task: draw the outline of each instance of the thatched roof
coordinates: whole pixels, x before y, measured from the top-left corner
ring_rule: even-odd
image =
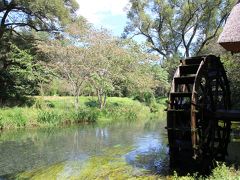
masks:
[[[233,8],[228,18],[221,34],[218,40],[218,43],[224,47],[226,49],[232,52],[240,52],[240,0],[238,2]]]

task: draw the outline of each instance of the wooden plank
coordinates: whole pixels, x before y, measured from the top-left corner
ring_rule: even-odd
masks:
[[[181,76],[189,74],[196,74],[199,67],[199,65],[182,65],[178,67],[180,68],[180,74]]]
[[[240,110],[217,110],[217,111],[213,113],[213,117],[220,120],[224,120],[233,121],[240,122]]]
[[[180,92],[173,92],[175,93],[170,93],[171,98],[180,97],[191,97],[192,95],[192,93]]]
[[[199,57],[195,57],[187,58],[183,60],[182,61],[183,64],[186,65],[194,65],[192,64],[199,65],[204,59],[204,57],[200,56]]]
[[[182,84],[193,84],[195,80],[195,76],[185,76],[183,77],[176,77],[174,78],[175,82],[175,84],[179,84],[177,85]]]

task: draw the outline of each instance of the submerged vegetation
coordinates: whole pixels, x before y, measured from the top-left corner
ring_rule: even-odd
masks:
[[[240,171],[235,170],[234,168],[228,167],[224,164],[219,164],[212,172],[209,176],[202,176],[198,174],[182,176],[178,176],[176,172],[171,175],[165,176],[157,174],[153,174],[152,172],[145,169],[132,166],[125,162],[125,156],[132,148],[124,148],[120,146],[117,146],[112,148],[107,148],[102,151],[101,155],[91,157],[84,162],[70,161],[66,163],[62,162],[60,163],[54,164],[48,167],[36,169],[24,172],[17,175],[17,179],[29,179],[29,178],[37,180],[40,179],[57,179],[55,178],[64,179],[69,179],[73,180],[78,179],[82,179],[89,180],[96,179],[100,180],[109,179],[126,180],[124,179],[143,180],[160,180],[164,179],[173,180],[193,180],[197,179],[202,180],[219,180],[223,179],[230,180],[239,180],[240,176]],[[68,171],[71,172],[70,174],[66,172],[66,168],[68,168]]]
[[[81,163],[72,161],[68,163],[68,169],[74,173],[70,174],[64,173],[64,164],[62,163],[55,164],[47,168],[42,168],[34,170],[21,173],[16,178],[23,179],[54,179],[58,178],[63,179],[83,179],[88,180],[97,179],[101,180],[102,179],[116,179],[120,180],[131,179],[141,179],[152,180],[160,178],[156,175],[151,175],[148,171],[134,167],[126,163],[124,159],[124,155],[131,149],[129,148],[116,147],[109,149],[103,150],[103,153],[99,156],[94,156],[89,159],[85,162]]]

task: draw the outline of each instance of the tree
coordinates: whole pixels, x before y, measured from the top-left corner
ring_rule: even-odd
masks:
[[[35,57],[30,51],[30,49],[27,50],[15,42],[18,39],[8,38],[0,42],[0,82],[1,86],[0,91],[0,105],[6,104],[6,101],[12,98],[19,100],[22,96],[36,94],[37,90],[37,86],[38,82],[42,77],[43,66],[37,61]]]
[[[162,68],[159,64],[156,64],[151,67],[151,70],[154,76],[155,81],[157,81],[155,91],[155,96],[166,96],[169,91],[170,87],[169,81],[168,77],[169,79],[169,74],[166,69]]]
[[[55,72],[63,78],[67,80],[70,86],[71,86],[72,94],[75,98],[75,105],[76,111],[79,107],[79,97],[85,81],[89,78],[89,62],[88,53],[87,49],[69,44],[63,40],[58,40],[49,42],[51,44],[39,44],[39,49],[45,53],[51,61],[50,60],[49,66],[50,66],[55,69]]]
[[[210,40],[214,38],[227,17],[229,12],[233,5],[234,0],[130,0],[131,7],[128,12],[128,17],[129,21],[126,27],[124,36],[134,35],[141,35],[145,37],[152,51],[156,51],[165,59],[174,55],[181,55],[182,51],[186,57],[195,54],[199,54],[203,48]]]
[[[12,31],[18,34],[21,30],[25,29],[26,30],[33,29],[36,31],[47,31],[45,32],[57,31],[62,28],[62,26],[67,24],[78,8],[78,3],[74,0],[54,0],[50,1],[44,0],[2,0],[0,3],[0,40],[7,31]]]
[[[79,107],[79,96],[81,95],[84,84],[90,76],[91,71],[90,71],[93,67],[92,62],[90,57],[91,53],[89,50],[89,41],[92,31],[91,27],[83,17],[80,17],[75,19],[66,27],[64,32],[64,36],[58,38],[54,40],[50,40],[46,42],[38,42],[38,49],[41,54],[42,52],[42,58],[49,60],[49,65],[56,73],[59,77],[65,79],[71,87],[71,93],[75,98],[75,105],[76,111]]]
[[[144,52],[140,45],[133,41],[127,40],[123,40],[112,37],[111,34],[106,33],[106,30],[99,30],[91,43],[90,51],[92,55],[90,60],[95,61],[91,79],[91,83],[96,90],[97,95],[100,108],[104,108],[106,104],[106,100],[107,96],[113,93],[123,84],[127,87],[128,91],[137,91],[139,92],[151,89],[155,85],[154,81],[153,76],[150,70],[149,65],[156,57],[148,54]]]

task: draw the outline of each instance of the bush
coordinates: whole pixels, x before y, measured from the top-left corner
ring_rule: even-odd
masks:
[[[38,97],[35,103],[35,107],[39,109],[50,108],[54,108],[55,107],[54,103],[48,100],[44,100],[41,96],[39,99]]]
[[[91,122],[95,122],[97,121],[100,114],[100,110],[96,108],[83,108],[85,109],[81,109],[76,113],[75,117],[75,121]]]
[[[21,110],[23,108],[10,108],[12,109],[5,108],[7,109],[2,109],[0,113],[0,129],[7,128],[7,129],[12,127],[15,128],[25,127],[27,122],[27,119],[25,115],[24,116]]]
[[[13,117],[12,117],[14,121],[18,127],[24,127],[26,125],[27,119],[25,118],[19,108],[17,111],[16,109],[16,111],[13,115]]]
[[[143,92],[145,93],[140,93],[134,97],[134,100],[138,100],[140,102],[144,103],[148,106],[153,102],[155,102],[155,98],[153,94],[150,92]]]
[[[228,167],[224,164],[218,164],[218,166],[212,171],[212,175],[208,178],[206,179],[215,180],[225,179],[230,180],[239,180],[240,178],[240,172],[235,170],[234,168],[230,167]]]
[[[39,111],[38,115],[37,120],[39,123],[45,123],[56,124],[62,120],[62,117],[60,113],[59,115],[59,113],[55,111],[50,111],[47,110],[43,111]]]
[[[0,130],[2,130],[4,126],[3,121],[3,117],[0,113]]]

